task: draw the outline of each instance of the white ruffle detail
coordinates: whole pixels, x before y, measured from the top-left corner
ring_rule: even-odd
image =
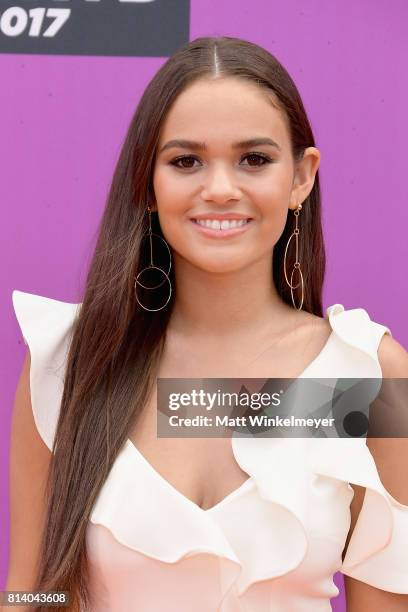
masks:
[[[360,580],[378,588],[395,593],[408,594],[408,506],[401,504],[384,487],[380,479],[374,459],[364,439],[356,438],[311,440],[310,470],[315,474],[366,488],[363,504],[352,534],[341,569],[342,573]],[[361,308],[344,311],[343,305],[337,304],[326,309],[331,325],[338,338],[354,351],[360,351],[357,361],[350,356],[350,361],[356,373],[343,373],[338,376],[354,376],[358,378],[379,378],[377,389],[373,388],[372,401],[380,389],[382,374],[378,358],[378,347],[384,333],[392,334],[389,328],[371,320],[367,312]]]
[[[367,447],[365,439],[356,438],[328,439],[316,440],[310,456],[310,466],[314,473],[367,488],[364,501],[350,540],[341,570],[344,574],[355,578],[381,589],[392,592],[408,594],[408,506],[401,504],[386,490],[381,481],[372,455]]]
[[[118,455],[93,508],[90,518],[92,524],[105,526],[119,543],[154,559],[168,563],[176,563],[189,556],[200,554],[215,555],[222,563],[225,593],[232,587],[241,571],[240,562],[221,529],[208,513],[180,494],[160,477],[147,462],[141,460],[131,442],[127,441]]]
[[[52,450],[62,397],[66,365],[66,361],[73,324],[79,304],[72,304],[25,292],[14,290],[12,294],[13,305],[17,319],[21,329],[25,344],[29,347],[31,360],[30,377],[31,400],[34,418],[39,434],[49,449]]]
[[[224,602],[231,591],[242,598],[251,586],[266,580],[293,580],[293,590],[303,577],[308,589],[312,584],[310,573],[316,565],[323,541],[331,547],[331,561],[322,558],[318,576],[331,575],[337,570],[382,589],[398,593],[408,593],[408,508],[393,498],[382,485],[372,456],[363,439],[289,439],[232,437],[232,447],[236,461],[249,478],[239,489],[209,510],[203,510],[178,492],[147,463],[129,440],[123,446],[99,494],[90,516],[90,522],[107,528],[118,543],[146,556],[171,564],[202,553],[218,557]],[[14,290],[13,302],[18,321],[31,353],[31,369],[30,378],[34,418],[41,436],[51,450],[63,390],[64,368],[72,326],[80,304],[71,304]],[[326,310],[333,333],[325,348],[300,377],[329,377],[382,378],[377,352],[382,335],[391,332],[388,328],[372,321],[364,309],[345,310],[341,304],[335,304]],[[367,488],[363,506],[342,565],[341,556],[350,523],[349,507],[353,494],[350,482]]]
[[[340,378],[382,378],[381,368],[378,359],[378,346],[384,333],[392,335],[389,328],[371,320],[366,310],[361,308],[345,310],[342,304],[336,304],[325,309],[334,334],[334,342],[340,347],[342,344],[342,349],[332,352],[328,365],[317,363],[319,372],[316,377],[325,375],[325,369],[333,370],[333,376]],[[349,354],[345,356],[345,348]]]
[[[237,491],[238,495],[233,494],[209,510],[204,510],[179,493],[144,460],[139,457],[129,440],[124,446],[97,500],[90,518],[91,522],[107,527],[119,542],[158,560],[173,563],[193,554],[205,553],[215,555],[236,564],[235,581],[240,596],[252,583],[288,573],[302,562],[307,548],[307,537],[302,523],[291,508],[285,506],[285,499],[276,499],[272,506],[270,489],[264,495],[256,488],[263,484],[256,479],[247,480]],[[241,538],[233,538],[233,545],[227,536],[229,527],[224,518],[231,522],[231,513],[236,512],[244,517],[241,527]],[[143,491],[138,487],[138,483],[143,483]]]

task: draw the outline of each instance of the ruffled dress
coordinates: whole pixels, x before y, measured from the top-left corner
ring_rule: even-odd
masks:
[[[86,534],[86,543],[90,574],[91,612],[326,612],[331,610],[330,599],[340,593],[332,578],[337,571],[383,590],[408,594],[408,506],[399,503],[384,487],[364,438],[257,438],[232,436],[234,458],[249,477],[243,484],[210,509],[203,509],[183,495],[158,473],[128,438],[120,451],[92,509]],[[15,290],[12,297],[17,319],[31,354],[31,396],[35,422],[45,444],[51,449],[63,390],[64,368],[74,320],[81,306]],[[325,311],[332,330],[326,345],[298,378],[383,378],[377,353],[382,334],[391,332],[387,327],[373,321],[363,308],[345,310],[341,304],[334,304]],[[364,501],[343,562],[342,554],[350,526],[350,503],[354,494],[350,483],[367,488]]]

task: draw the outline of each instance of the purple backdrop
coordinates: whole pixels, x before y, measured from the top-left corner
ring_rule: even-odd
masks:
[[[317,0],[251,0],[191,0],[190,39],[210,35],[236,36],[258,43],[274,53],[292,75],[302,95],[321,154],[320,176],[323,196],[323,218],[328,259],[323,307],[336,303],[366,309],[373,320],[389,326],[395,338],[408,347],[408,331],[405,320],[408,291],[404,278],[408,213],[405,190],[400,181],[407,171],[405,144],[408,138],[406,103],[408,85],[406,24],[408,17],[407,0],[365,0],[340,2]],[[71,302],[79,301],[79,292],[116,160],[129,120],[145,86],[166,58],[48,56],[47,55],[0,55],[2,81],[0,158],[1,164],[0,197],[3,227],[1,244],[2,280],[0,290],[2,307],[1,378],[0,523],[1,527],[0,589],[4,588],[8,558],[8,474],[9,432],[12,403],[25,348],[12,309],[11,295],[13,288]],[[337,612],[345,610],[343,594],[332,605]]]

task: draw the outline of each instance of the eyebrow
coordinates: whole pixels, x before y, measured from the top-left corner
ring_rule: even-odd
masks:
[[[207,146],[204,142],[200,142],[183,139],[175,139],[169,141],[163,146],[159,152],[159,154],[171,148],[177,148],[192,149],[202,151],[207,151]],[[254,146],[265,145],[269,145],[276,148],[281,152],[281,146],[272,139],[268,137],[257,137],[233,143],[231,147],[233,149],[242,149]]]

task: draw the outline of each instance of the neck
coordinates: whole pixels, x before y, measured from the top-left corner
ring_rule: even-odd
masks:
[[[215,273],[205,271],[194,266],[174,253],[176,289],[176,296],[169,326],[173,331],[190,335],[204,336],[209,339],[216,338],[247,337],[266,328],[277,332],[282,328],[283,322],[288,320],[288,316],[294,316],[293,309],[285,303],[277,293],[272,276],[272,257],[262,259],[246,268],[231,272]]]

